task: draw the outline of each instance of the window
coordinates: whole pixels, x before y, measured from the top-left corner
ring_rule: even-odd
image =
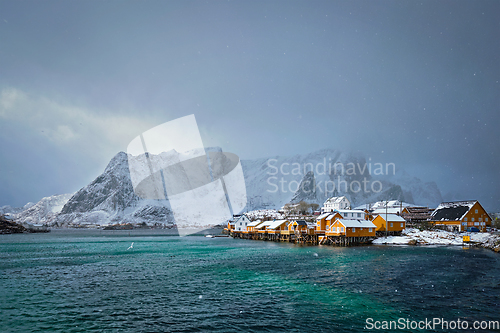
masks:
[[[372,232],[372,228],[369,228],[369,232]]]
[[[352,233],[355,233],[355,228],[353,226],[352,230]]]
[[[363,230],[362,226],[360,229],[361,230]]]
[[[402,224],[401,222],[400,227],[403,228],[403,223]]]
[[[475,226],[479,226],[479,222],[475,222],[474,224]]]
[[[464,221],[467,221],[467,217],[466,218],[465,216]]]
[[[361,217],[361,213],[357,213],[357,217]]]
[[[475,218],[471,218],[471,221],[474,222],[475,220]]]
[[[488,222],[488,218],[486,216],[485,221]]]
[[[481,223],[482,219],[481,217],[477,219],[479,220],[477,221],[480,221]]]
[[[478,214],[478,209],[475,209],[475,213]]]
[[[344,227],[341,227],[341,232],[344,232]]]
[[[462,225],[465,226],[467,225],[467,222],[462,222]]]
[[[393,227],[393,223],[390,223],[390,227],[392,228]]]
[[[348,213],[344,213],[344,217],[348,217]]]

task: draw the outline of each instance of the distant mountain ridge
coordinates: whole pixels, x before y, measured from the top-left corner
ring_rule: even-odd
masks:
[[[360,155],[347,154],[341,151],[332,149],[325,149],[308,154],[285,157],[280,156],[241,161],[247,190],[247,203],[246,210],[265,209],[280,209],[285,203],[304,201],[322,204],[329,197],[335,195],[347,195],[353,206],[386,199],[396,199],[426,206],[435,206],[442,201],[441,194],[436,184],[432,182],[426,183],[397,170],[394,175],[386,175],[379,177],[371,173],[365,158]],[[121,152],[112,158],[102,174],[89,184],[73,194],[48,197],[12,215],[20,222],[41,223],[53,226],[66,226],[88,224],[140,223],[155,224],[174,224],[174,219],[167,200],[148,200],[140,198],[134,193],[130,176],[127,153]],[[357,172],[332,172],[331,164],[339,166],[355,166]],[[350,188],[350,184],[358,184],[369,186],[369,192],[361,191],[356,192],[356,188]],[[324,185],[340,182],[340,188],[329,188]],[[374,189],[380,188],[379,192],[372,191],[371,184],[377,185]]]

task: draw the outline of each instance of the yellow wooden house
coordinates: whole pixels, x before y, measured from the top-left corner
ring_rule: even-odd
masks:
[[[267,227],[274,221],[265,221],[260,224],[254,227],[254,231],[257,231],[259,233],[267,233]]]
[[[329,229],[331,225],[335,222],[336,219],[341,218],[339,219],[345,218],[338,212],[332,212],[325,220],[325,231]]]
[[[280,234],[282,230],[287,230],[287,226],[289,223],[289,221],[287,220],[274,220],[266,226],[266,230],[268,234]]]
[[[465,231],[469,228],[476,228],[483,232],[486,231],[486,227],[491,226],[491,218],[479,202],[477,201],[466,201],[444,202],[437,207],[431,215],[430,220],[431,223],[437,226],[441,226],[453,231]]]
[[[376,233],[376,226],[371,222],[367,220],[361,219],[357,220],[351,219],[343,219],[337,218],[332,224],[329,229],[325,232],[325,236],[335,236],[358,237],[375,237]]]
[[[263,223],[264,222],[260,220],[256,220],[248,224],[246,230],[247,233],[251,233],[255,232],[257,227]]]
[[[376,231],[383,231],[399,233],[406,228],[406,220],[400,216],[395,214],[380,214],[373,219],[372,223],[376,225]]]
[[[328,211],[328,213],[324,213],[320,215],[316,218],[316,232],[324,232],[326,228],[326,218],[330,215],[331,215]]]
[[[293,232],[297,231],[300,232],[307,232],[308,228],[306,221],[302,220],[299,220],[291,222],[287,225],[288,231]]]
[[[327,227],[331,225],[332,221],[335,221],[336,218],[343,218],[343,217],[339,212],[335,211],[330,213],[325,213],[321,215],[316,218],[316,233],[324,233],[327,229]]]

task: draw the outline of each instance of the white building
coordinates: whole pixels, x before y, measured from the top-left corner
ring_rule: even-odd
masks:
[[[332,197],[326,200],[322,208],[322,212],[332,212],[335,210],[350,209],[351,203],[350,205],[350,201],[344,196],[340,196],[342,197]]]
[[[247,225],[251,223],[251,222],[248,217],[244,214],[243,214],[237,218],[234,222],[234,230],[239,231],[246,231],[247,227]]]
[[[362,210],[355,210],[343,209],[339,209],[341,210],[336,210],[346,219],[365,219],[365,212]]]

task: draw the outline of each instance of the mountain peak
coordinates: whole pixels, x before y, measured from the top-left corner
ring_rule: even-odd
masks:
[[[118,166],[122,167],[126,166],[127,170],[128,168],[128,157],[127,153],[121,151],[115,155],[110,161],[106,167],[104,171],[105,173],[109,171],[109,170],[117,167]]]

